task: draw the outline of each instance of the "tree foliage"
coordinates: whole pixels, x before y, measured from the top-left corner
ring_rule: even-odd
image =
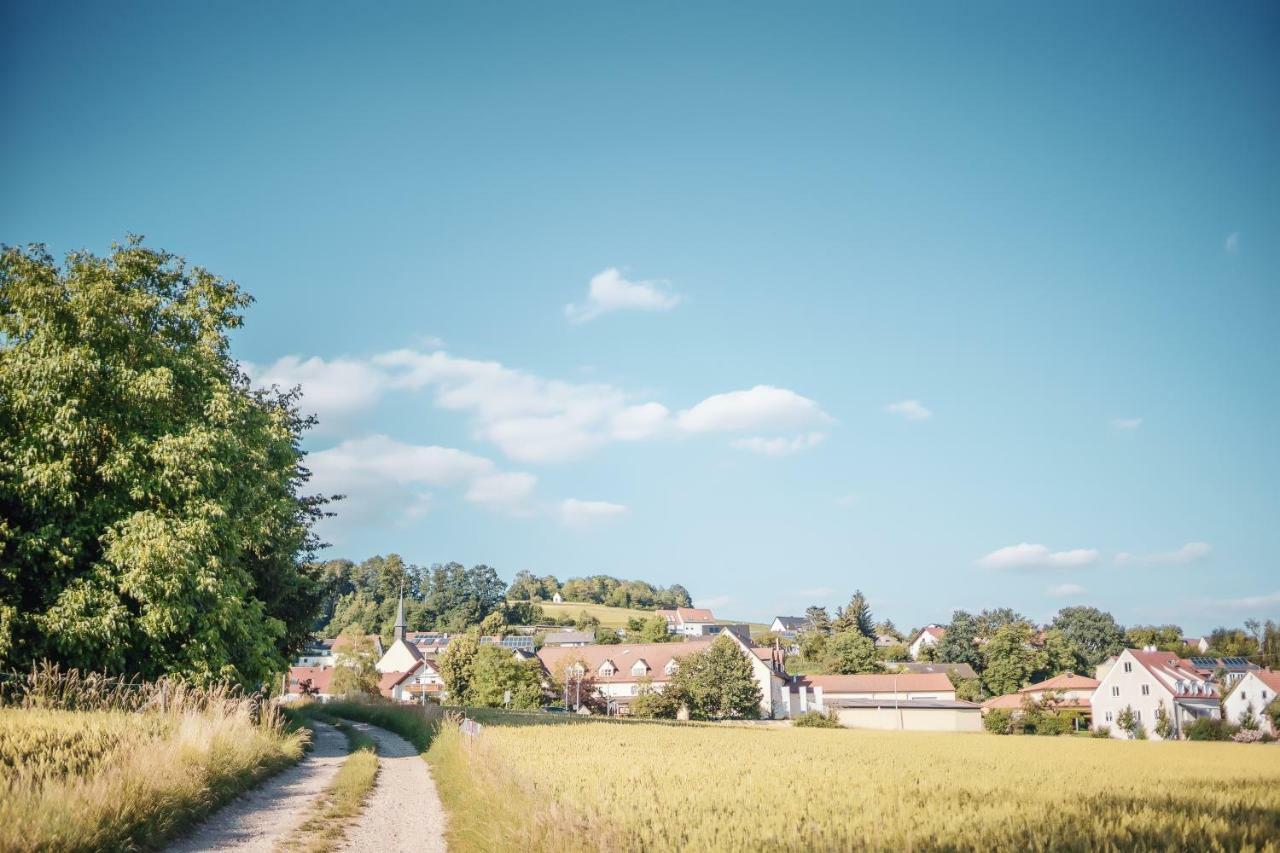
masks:
[[[380,674],[377,669],[378,653],[373,641],[358,624],[347,628],[339,637],[336,643],[337,651],[337,663],[331,679],[330,692],[337,695],[356,693],[379,695]]]
[[[751,665],[740,646],[730,637],[723,636],[716,639],[707,649],[680,659],[678,668],[667,688],[671,699],[687,707],[691,719],[735,719],[759,717],[762,693],[754,678]]]
[[[251,685],[284,668],[311,628],[321,591],[309,561],[317,544],[310,531],[324,501],[302,495],[308,477],[299,440],[311,422],[298,414],[294,391],[254,391],[230,352],[228,332],[239,327],[251,298],[236,285],[132,238],[105,257],[72,252],[60,269],[41,245],[0,252],[0,666],[24,668],[43,658],[74,667],[153,677],[173,672],[201,681],[227,678]]]
[[[536,709],[542,704],[541,671],[536,660],[518,660],[510,649],[495,645],[480,646],[473,663],[470,682],[465,697],[465,704],[480,707],[504,707],[507,692],[511,696],[510,707],[517,709]]]
[[[993,696],[1013,693],[1032,680],[1032,676],[1041,668],[1041,652],[1031,645],[1035,630],[1027,622],[1013,622],[1000,627],[982,649],[985,663],[982,675],[984,686]]]
[[[876,630],[869,605],[861,590],[856,590],[852,596],[847,606],[838,610],[836,618],[832,624],[832,631],[837,632],[843,632],[854,631],[874,641],[876,634]]]
[[[1063,608],[1053,620],[1050,627],[1061,632],[1076,650],[1080,671],[1087,672],[1110,656],[1119,653],[1125,646],[1126,639],[1124,631],[1111,614],[1093,607],[1078,606]]]
[[[975,642],[979,636],[979,623],[977,617],[963,610],[958,610],[953,613],[952,621],[947,627],[942,639],[936,646],[936,660],[943,662],[969,664],[980,673],[986,664],[981,650]]]
[[[480,650],[479,638],[473,634],[464,634],[451,639],[445,650],[439,657],[439,670],[449,702],[453,704],[466,704],[470,699],[476,661]]]
[[[832,674],[851,674],[881,671],[874,644],[871,640],[856,630],[848,630],[843,632],[834,634],[827,640],[822,660],[825,670]]]
[[[679,584],[674,584],[669,587],[656,586],[644,581],[619,579],[606,575],[596,575],[587,577],[567,579],[558,589],[565,602],[602,604],[615,607],[643,609],[690,607],[692,600],[687,590]]]
[[[483,564],[467,568],[456,562],[432,565],[428,570],[406,562],[397,554],[370,557],[357,565],[346,560],[332,561],[321,567],[329,600],[323,609],[332,615],[318,630],[331,636],[352,624],[359,624],[385,638],[390,637],[402,589],[405,597],[405,617],[408,630],[465,631],[497,613],[495,623],[508,624],[534,614],[529,605],[505,606],[505,585],[493,568]]]

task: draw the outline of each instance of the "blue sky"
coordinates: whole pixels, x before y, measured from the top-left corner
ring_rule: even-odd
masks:
[[[1066,604],[1098,604],[1126,623],[1176,621],[1192,632],[1280,613],[1280,455],[1275,438],[1280,407],[1280,15],[1273,4],[1075,4],[1059,10],[1016,4],[502,4],[249,4],[6,4],[0,24],[0,84],[7,119],[0,140],[0,241],[102,251],[129,231],[239,282],[258,298],[234,347],[258,381],[301,382],[323,425],[308,441],[320,486],[350,494],[326,531],[335,557],[397,551],[419,564],[452,559],[565,577],[600,572],[684,585],[723,616],[756,619],[844,601],[855,587],[901,627],[946,620],[953,609],[1009,605],[1042,620]]]

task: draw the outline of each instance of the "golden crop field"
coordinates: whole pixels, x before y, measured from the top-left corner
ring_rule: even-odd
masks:
[[[203,708],[178,705],[168,711],[77,711],[41,708],[0,708],[0,851],[135,849],[161,840],[272,770],[298,759],[306,742],[302,734],[285,732],[279,721],[265,715],[255,721],[246,702],[207,703]]]
[[[623,725],[600,722],[577,725],[489,726],[472,742],[446,727],[432,748],[432,763],[443,783],[462,786],[445,801],[459,812],[450,840],[457,849],[738,851],[743,850],[933,849],[1081,850],[1178,848],[1280,850],[1280,746],[949,734],[704,726]]]

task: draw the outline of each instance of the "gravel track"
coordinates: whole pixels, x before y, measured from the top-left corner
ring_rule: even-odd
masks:
[[[214,814],[190,833],[176,840],[166,849],[171,853],[189,853],[193,851],[230,850],[256,853],[270,851],[304,820],[316,798],[327,787],[347,755],[347,738],[333,726],[316,722],[313,747],[299,762],[237,798]]]
[[[378,743],[379,773],[373,790],[362,812],[347,832],[343,851],[422,851],[426,853],[445,853],[445,813],[428,767],[412,744],[389,731],[363,723],[351,723]]]

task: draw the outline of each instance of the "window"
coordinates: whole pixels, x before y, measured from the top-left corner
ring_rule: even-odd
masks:
[[[1136,709],[1135,714],[1135,719],[1139,721],[1141,721],[1141,711]]]
[[[616,670],[614,666],[610,661],[605,661],[600,667],[598,671],[601,676],[611,676],[615,674]]]
[[[1128,673],[1132,671],[1132,666],[1131,662],[1126,661],[1124,664],[1124,672]]]
[[[1246,692],[1242,690],[1240,693],[1240,699],[1243,700],[1247,700],[1247,696]]]
[[[1113,712],[1109,711],[1105,711],[1105,721],[1109,723],[1113,721]]]
[[[1265,702],[1267,698],[1267,692],[1264,688],[1261,692],[1261,699]]]
[[[1114,685],[1112,688],[1112,697],[1119,697],[1120,693],[1120,689],[1118,685]]]
[[[631,673],[638,676],[646,674],[649,670],[647,663],[643,660],[637,660],[633,665],[631,669]]]
[[[1142,684],[1141,687],[1141,693],[1145,696],[1150,695],[1150,689],[1148,684]]]

